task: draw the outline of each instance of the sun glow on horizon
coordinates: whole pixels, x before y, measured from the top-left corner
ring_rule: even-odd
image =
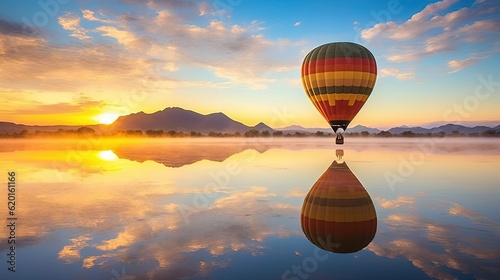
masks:
[[[118,119],[119,115],[115,113],[104,113],[100,115],[99,115],[94,118],[96,120],[101,124],[103,124],[107,125],[111,124]]]

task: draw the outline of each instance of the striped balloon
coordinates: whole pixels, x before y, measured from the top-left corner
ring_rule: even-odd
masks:
[[[369,195],[360,182],[350,170],[346,163],[337,163],[335,160],[316,182],[307,195],[302,206],[301,217],[301,223],[302,229],[306,237],[314,244],[320,248],[329,251],[337,253],[351,253],[359,251],[368,245],[373,239],[375,235],[377,227],[377,220],[375,208]]]
[[[375,59],[372,53],[366,48],[356,43],[344,42],[339,42],[321,45],[309,52],[303,61],[301,75],[303,86],[309,98],[316,108],[329,123],[335,132],[341,127],[344,131],[362,107],[371,93],[375,84],[377,73],[377,68]]]

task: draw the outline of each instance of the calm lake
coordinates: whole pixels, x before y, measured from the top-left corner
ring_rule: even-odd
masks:
[[[500,279],[500,139],[470,138],[390,138],[346,138],[346,145],[336,146],[334,138],[216,139],[198,139],[72,140],[0,140],[0,164],[2,188],[0,192],[0,217],[4,225],[0,230],[0,279],[342,279]],[[9,172],[15,172],[15,193],[8,195]],[[8,199],[15,201],[13,213],[9,208]]]

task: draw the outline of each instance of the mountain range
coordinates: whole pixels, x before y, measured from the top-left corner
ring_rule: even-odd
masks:
[[[192,131],[204,133],[214,132],[229,133],[239,132],[243,133],[249,130],[254,129],[261,131],[273,131],[273,129],[262,122],[252,127],[245,125],[230,118],[222,113],[214,113],[206,115],[176,107],[162,110],[151,114],[147,114],[143,112],[120,117],[111,125],[113,129],[130,130],[162,130],[167,131],[171,130],[188,132]]]
[[[410,131],[414,133],[426,134],[429,133],[439,133],[443,132],[446,134],[450,134],[456,131],[460,133],[468,134],[475,133],[481,133],[485,131],[490,130],[500,131],[500,125],[495,127],[479,126],[469,127],[461,125],[453,124],[447,124],[436,127],[432,128],[414,127],[410,127],[404,126],[392,128],[388,130],[386,130],[392,134],[399,134],[405,131]]]
[[[244,133],[250,130],[267,131],[271,132],[278,131],[293,134],[297,132],[302,133],[315,133],[318,131],[325,133],[332,133],[331,128],[305,128],[301,126],[295,125],[282,128],[272,128],[261,122],[254,126],[248,126],[232,119],[220,112],[205,115],[192,111],[176,107],[170,107],[150,114],[141,112],[119,117],[112,125],[88,125],[89,128],[109,131],[118,130],[140,130],[144,131],[149,130],[178,131],[189,132],[193,131],[208,134],[209,132],[226,133]],[[417,134],[438,133],[443,132],[447,135],[457,131],[464,134],[479,133],[489,130],[500,132],[500,124],[494,127],[482,126],[469,127],[457,124],[447,124],[431,128],[401,126],[388,129],[387,131],[392,134],[400,134],[406,131],[410,131]],[[0,122],[0,134],[4,134],[19,133],[25,130],[29,132],[41,131],[76,130],[83,126],[69,126],[61,125],[43,126],[18,124],[7,122]],[[351,128],[348,128],[346,132],[353,133],[358,133],[365,131],[371,134],[376,134],[382,131],[379,129],[358,125]]]

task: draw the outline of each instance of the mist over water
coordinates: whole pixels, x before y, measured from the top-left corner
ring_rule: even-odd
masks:
[[[333,138],[126,139],[0,140],[0,171],[16,171],[17,189],[16,273],[8,271],[7,255],[10,251],[6,227],[0,231],[0,279],[235,279],[319,279],[364,279],[373,277],[387,279],[496,279],[500,274],[500,220],[498,216],[500,196],[500,140],[485,138],[346,138],[343,146],[335,145]],[[369,244],[355,252],[337,253],[319,241],[314,244],[304,232],[301,217],[305,197],[334,162],[345,162],[350,182],[360,181],[357,190],[364,190],[358,201],[362,208],[368,196],[376,210],[376,233]],[[339,189],[345,186],[337,173],[331,171],[327,180],[319,181],[331,196],[317,196],[327,207],[323,216],[316,216],[318,220],[339,219],[359,219],[353,206],[343,207],[343,214],[332,214],[348,202]],[[5,222],[8,216],[6,191],[0,192],[1,217]],[[331,232],[328,237],[333,245],[341,242]],[[307,228],[308,235],[315,229]]]

